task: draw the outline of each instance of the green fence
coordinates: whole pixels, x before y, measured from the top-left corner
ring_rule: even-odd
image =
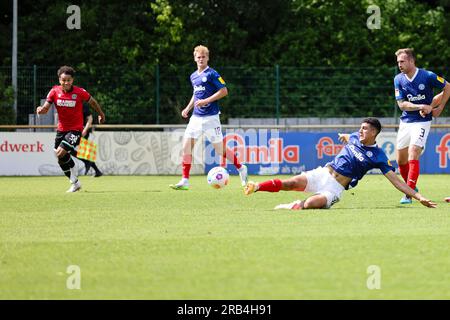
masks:
[[[325,67],[305,68],[280,66],[264,67],[225,67],[215,66],[227,83],[229,95],[220,102],[223,124],[231,117],[236,118],[334,117],[362,117],[366,116],[387,117],[397,117],[398,111],[394,98],[393,78],[397,71],[395,67],[366,68],[331,68]],[[105,111],[109,124],[172,124],[185,122],[180,113],[190,99],[193,91],[188,76],[195,70],[195,66],[185,67],[153,65],[133,69],[127,66],[94,68],[82,67],[77,68],[75,84],[85,88],[99,101]],[[18,105],[17,124],[28,124],[28,114],[33,113],[40,100],[45,98],[52,86],[58,84],[56,73],[58,67],[31,66],[18,68]],[[11,80],[11,67],[0,67],[0,79],[10,86]],[[429,68],[437,73],[447,76],[445,70]],[[443,115],[450,114],[447,107]]]

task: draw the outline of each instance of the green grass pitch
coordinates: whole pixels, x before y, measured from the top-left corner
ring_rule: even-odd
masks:
[[[290,212],[271,210],[275,205],[306,197],[297,192],[258,193],[248,197],[244,196],[237,176],[232,176],[230,186],[220,191],[209,187],[204,176],[192,177],[190,191],[176,191],[168,188],[168,184],[177,182],[180,177],[142,176],[105,176],[101,178],[81,177],[83,191],[66,195],[69,185],[66,177],[0,177],[0,299],[450,299],[450,205],[442,200],[450,195],[448,175],[421,175],[419,182],[420,192],[438,203],[438,209],[428,209],[416,202],[408,206],[399,206],[400,193],[381,175],[365,176],[356,189],[344,192],[344,198],[331,209]],[[80,266],[79,289],[68,289],[67,280],[75,274],[67,273],[69,265]],[[380,289],[367,288],[375,275],[368,266],[379,267]],[[274,177],[251,177],[258,182]]]

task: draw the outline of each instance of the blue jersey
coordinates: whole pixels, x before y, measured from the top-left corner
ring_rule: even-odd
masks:
[[[219,74],[213,68],[207,67],[203,72],[199,73],[196,71],[190,75],[190,79],[193,87],[194,103],[198,100],[205,99],[213,95],[222,88],[226,86],[225,82]],[[215,115],[219,113],[219,104],[215,101],[203,107],[194,107],[193,114],[199,116],[208,116]]]
[[[433,88],[443,89],[446,83],[445,79],[438,76],[433,72],[417,68],[416,73],[412,79],[408,79],[406,75],[402,73],[398,74],[394,79],[395,94],[396,100],[406,100],[414,104],[425,104],[430,105],[434,96],[433,92]],[[432,117],[431,113],[423,117],[420,115],[419,111],[403,111],[403,112],[400,118],[403,122],[422,122],[431,121]]]
[[[385,174],[392,170],[392,172],[396,170],[391,166],[387,157],[383,150],[376,145],[368,146],[363,145],[359,140],[359,135],[357,131],[356,133],[351,134],[348,142],[337,156],[332,161],[328,163],[326,163],[338,173],[346,177],[353,178],[349,186],[354,188],[357,184],[369,170],[376,168],[380,169],[383,174]]]

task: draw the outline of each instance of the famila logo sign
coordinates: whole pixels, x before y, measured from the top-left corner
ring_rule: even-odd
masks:
[[[249,139],[248,145],[244,136],[236,133],[229,133],[225,135],[224,140],[225,146],[237,154],[239,161],[251,164],[276,164],[285,163],[298,164],[300,161],[300,147],[297,145],[284,145],[284,139],[280,138],[278,134],[263,134],[255,132],[256,137],[249,133],[248,130],[245,135]]]

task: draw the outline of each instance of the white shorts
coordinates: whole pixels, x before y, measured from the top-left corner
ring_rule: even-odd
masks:
[[[305,174],[307,179],[307,183],[306,187],[304,191],[316,194],[324,195],[327,199],[327,203],[325,208],[329,208],[341,199],[342,193],[345,189],[329,172],[328,168],[324,167],[319,167],[313,170],[307,171],[302,174]]]
[[[408,147],[411,145],[415,145],[424,148],[427,140],[427,138],[431,128],[431,121],[421,122],[414,122],[408,123],[400,121],[399,130],[397,136],[397,149],[400,150]]]
[[[201,117],[193,115],[190,119],[183,138],[189,138],[198,139],[204,133],[208,140],[212,143],[217,143],[222,141],[223,139],[219,114],[216,115]]]

